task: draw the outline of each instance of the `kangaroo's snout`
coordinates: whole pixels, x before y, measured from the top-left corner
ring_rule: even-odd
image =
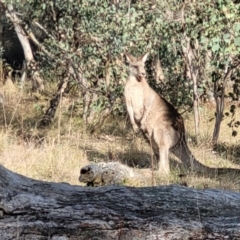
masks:
[[[136,77],[139,82],[143,79],[141,78],[145,78],[146,74],[145,72],[142,72],[137,75],[139,76],[136,76]]]
[[[146,75],[145,71],[144,73],[143,71],[141,74],[142,77],[145,77]]]

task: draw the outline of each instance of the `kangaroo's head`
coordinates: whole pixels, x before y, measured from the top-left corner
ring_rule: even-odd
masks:
[[[147,59],[148,53],[145,54],[140,57],[136,58],[130,54],[129,53],[125,53],[126,58],[129,64],[129,74],[135,77],[140,82],[146,75],[145,67],[145,63]]]

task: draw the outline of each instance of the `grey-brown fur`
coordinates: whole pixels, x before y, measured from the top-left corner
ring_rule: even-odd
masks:
[[[186,142],[183,118],[173,106],[162,97],[157,94],[149,85],[146,80],[146,74],[144,66],[147,58],[147,54],[143,55],[142,57],[136,58],[130,54],[126,54],[126,58],[129,63],[129,75],[125,87],[124,94],[126,101],[127,108],[131,123],[135,131],[141,130],[152,148],[155,156],[158,161],[158,167],[161,172],[168,175],[170,171],[169,158],[169,151],[173,152],[178,158],[180,158],[185,165],[194,169],[202,171],[206,167],[197,161],[189,149]]]
[[[91,164],[86,166],[82,168],[81,168],[80,172],[79,181],[87,184],[87,186],[97,186],[102,185],[102,169],[96,164]]]
[[[101,163],[91,164],[86,166],[81,169],[80,172],[79,181],[87,184],[87,186],[95,186],[112,185],[121,184],[127,179],[134,176],[133,170],[128,167],[118,162],[99,162]]]

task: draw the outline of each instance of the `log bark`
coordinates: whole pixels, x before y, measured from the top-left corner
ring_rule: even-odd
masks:
[[[223,239],[227,237],[231,239],[240,239],[240,194],[228,191],[214,190],[199,190],[176,185],[166,186],[137,188],[120,186],[108,186],[96,188],[75,186],[64,183],[43,182],[27,178],[12,172],[0,166],[0,239],[4,240],[17,239],[51,240],[62,239],[122,239],[126,240],[135,239],[209,239]]]

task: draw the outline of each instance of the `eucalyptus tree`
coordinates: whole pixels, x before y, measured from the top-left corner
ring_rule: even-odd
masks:
[[[215,123],[212,140],[213,146],[217,144],[219,135],[221,122],[224,116],[225,105],[225,97],[229,97],[233,100],[233,104],[230,108],[233,118],[230,124],[233,129],[233,136],[237,135],[236,128],[239,122],[234,120],[236,105],[234,101],[238,99],[239,53],[240,41],[239,8],[239,4],[228,0],[209,0],[207,1],[200,1],[188,2],[178,5],[168,7],[167,14],[162,29],[165,33],[164,35],[169,42],[167,46],[170,48],[170,52],[175,53],[176,63],[175,68],[179,64],[179,69],[183,68],[185,72],[182,76],[186,81],[192,85],[192,89],[189,93],[193,96],[193,100],[196,129],[196,135],[198,132],[198,101],[200,96],[204,91],[208,93],[213,92],[216,104]],[[226,93],[227,82],[232,82],[233,88],[228,89],[228,93]]]

